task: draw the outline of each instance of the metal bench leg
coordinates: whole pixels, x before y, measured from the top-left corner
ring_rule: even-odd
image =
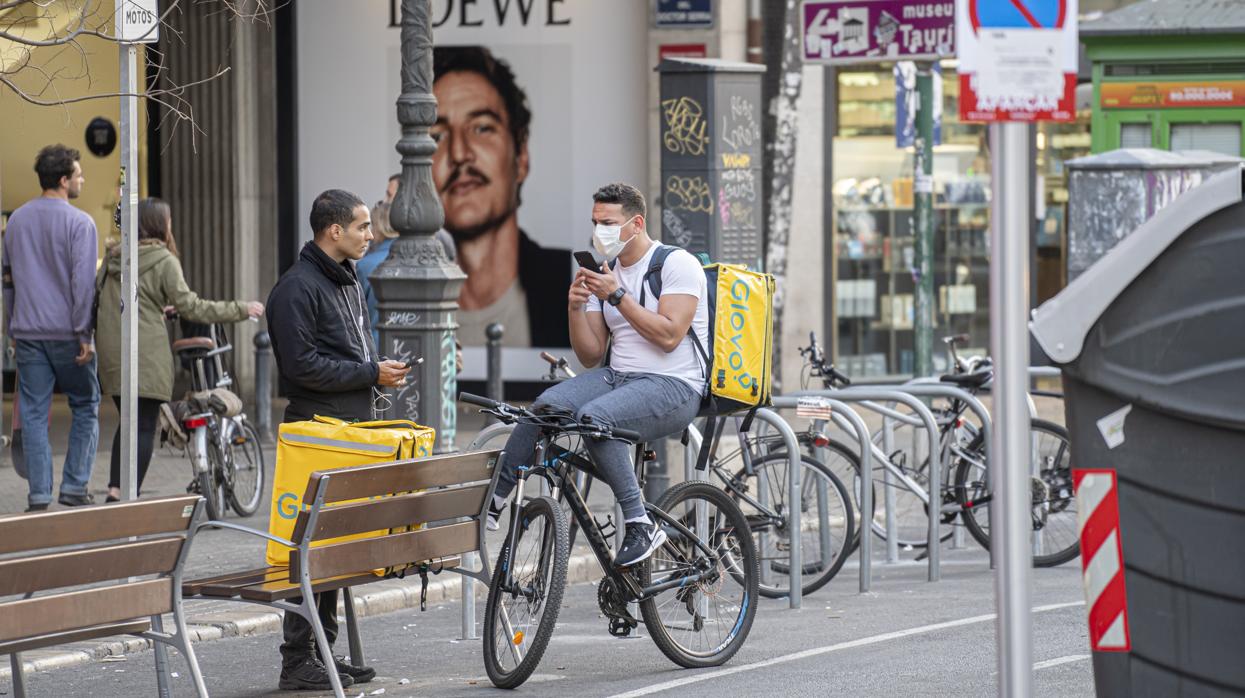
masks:
[[[155,660],[155,668],[157,677],[158,691],[159,698],[171,698],[172,694],[170,680],[167,650],[164,642],[152,639],[152,644]],[[150,619],[153,632],[160,634],[164,633],[162,618],[160,615],[152,615]]]
[[[360,667],[366,666],[359,631],[353,595],[350,587],[344,587],[343,592],[343,601],[345,609],[348,638],[350,653],[350,661],[353,666]]]
[[[332,648],[328,641],[317,611],[315,595],[311,591],[310,584],[306,583],[303,590],[302,605],[306,613],[306,617],[312,626],[318,650],[324,661],[333,691],[336,698],[345,698],[344,690],[341,683],[339,674],[334,669]]]
[[[16,698],[25,698],[24,664],[21,657],[21,653],[14,653],[10,655],[14,693]]]
[[[466,575],[460,575],[461,585],[460,589],[461,597],[461,640],[476,640],[476,606],[474,578]],[[477,553],[472,552],[462,555],[462,569],[473,569],[478,566],[477,559]]]
[[[192,644],[192,640],[188,633],[184,615],[180,612],[174,611],[174,622],[177,632],[176,639],[176,646],[186,659],[192,680],[199,698],[208,698],[208,693]]]

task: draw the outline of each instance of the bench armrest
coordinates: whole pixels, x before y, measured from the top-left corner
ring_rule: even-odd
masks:
[[[281,538],[259,530],[240,525],[222,521],[214,520],[210,520],[201,523],[196,529],[196,533],[205,528],[215,528],[232,530],[243,533],[264,538],[268,540],[290,548],[299,548],[298,544],[286,539]]]

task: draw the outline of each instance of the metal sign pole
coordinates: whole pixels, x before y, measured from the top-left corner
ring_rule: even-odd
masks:
[[[121,442],[121,497],[123,501],[136,499],[138,494],[137,471],[137,371],[138,361],[137,254],[137,220],[138,186],[137,131],[139,127],[137,109],[137,44],[127,43],[120,46],[120,127],[121,159],[124,179],[121,197],[121,255],[122,261],[121,296],[121,408],[120,412]]]
[[[990,444],[990,461],[997,505],[991,507],[994,553],[998,565],[995,580],[998,609],[997,619],[999,695],[1017,698],[1032,696],[1031,573],[1029,462],[1029,413],[1026,400],[1028,383],[1028,331],[1027,327],[1029,256],[1028,228],[1029,166],[1028,129],[1024,123],[998,123],[990,125],[993,192],[991,215],[990,307],[991,353],[995,360],[994,388],[995,426]]]
[[[934,76],[931,63],[922,62],[917,64],[916,87],[918,95],[918,107],[915,119],[916,132],[914,140],[914,196],[916,233],[915,268],[916,283],[915,294],[915,360],[914,371],[917,378],[933,374],[932,358],[934,313],[934,222],[933,218],[934,100]]]

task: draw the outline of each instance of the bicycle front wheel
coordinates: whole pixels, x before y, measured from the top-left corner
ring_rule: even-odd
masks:
[[[855,515],[845,486],[830,470],[810,456],[802,455],[798,509],[798,534],[795,538],[801,547],[802,573],[799,578],[803,595],[810,594],[828,583],[840,570],[852,548],[855,534]],[[744,469],[736,473],[734,482],[744,485],[744,492],[733,494],[750,525],[761,565],[759,593],[767,598],[782,598],[790,593],[791,583],[789,559],[793,536],[787,521],[787,513],[791,507],[789,500],[790,465],[786,452],[774,452],[753,461],[753,473],[750,477]],[[737,583],[743,583],[739,574],[735,573]]]
[[[243,419],[235,421],[230,419],[226,422],[224,443],[228,453],[227,462],[229,468],[226,472],[226,490],[231,507],[240,516],[251,516],[257,511],[261,502],[266,480],[265,462],[258,433],[248,421]]]
[[[486,671],[496,687],[510,689],[520,686],[529,678],[539,663],[550,641],[559,613],[565,584],[569,554],[567,524],[561,508],[549,496],[530,499],[517,514],[519,523],[515,540],[506,540],[494,569],[486,605],[483,646]]]
[[[744,644],[756,613],[760,566],[746,516],[726,493],[706,482],[683,482],[663,494],[655,508],[670,516],[670,521],[657,516],[656,522],[667,535],[667,540],[639,569],[640,583],[645,588],[679,580],[689,580],[641,599],[640,608],[646,627],[656,645],[671,661],[685,668],[717,667],[730,659]],[[709,556],[696,540],[712,552]],[[670,522],[678,522],[682,530]]]

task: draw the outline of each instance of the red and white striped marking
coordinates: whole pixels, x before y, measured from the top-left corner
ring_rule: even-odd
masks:
[[[1094,651],[1129,651],[1131,647],[1127,615],[1125,581],[1120,533],[1117,481],[1115,470],[1106,469],[1072,469],[1078,509],[1078,524],[1091,646]]]

